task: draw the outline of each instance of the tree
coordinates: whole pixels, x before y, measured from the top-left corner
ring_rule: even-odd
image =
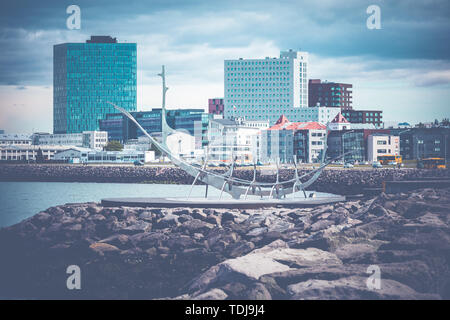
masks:
[[[121,151],[123,150],[123,146],[120,142],[115,140],[112,140],[108,142],[108,143],[104,148],[105,151]]]
[[[45,159],[44,158],[43,153],[40,147],[37,151],[36,156],[36,163],[43,163]]]
[[[154,146],[154,144],[151,144],[150,149],[150,151],[154,151],[155,155],[155,157],[160,157],[161,155],[161,151]]]

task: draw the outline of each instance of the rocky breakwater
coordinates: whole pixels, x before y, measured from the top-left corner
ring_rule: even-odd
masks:
[[[69,204],[50,208],[16,225],[0,230],[0,296],[8,298],[81,298],[263,299],[450,299],[450,189],[425,189],[402,194],[388,195],[384,194],[369,200],[361,200],[309,208],[292,209],[236,210],[188,209],[103,208],[96,204]],[[78,265],[81,271],[81,290],[68,290],[66,286],[68,265]],[[380,270],[380,289],[367,286],[369,265]]]
[[[20,164],[18,165],[0,165],[0,181],[26,181],[71,182],[131,183],[192,184],[193,178],[181,169],[174,167],[157,167],[109,166],[56,165],[30,164]],[[366,188],[381,188],[384,181],[399,180],[412,180],[420,178],[450,177],[450,170],[398,169],[387,168],[379,169],[327,169],[325,169],[315,183],[311,185],[308,189],[323,192],[337,193],[343,195],[350,195],[361,194]],[[276,182],[276,170],[265,168],[257,171],[257,181],[264,182]],[[235,177],[251,181],[253,177],[253,170],[240,168],[233,173]],[[280,181],[291,180],[294,176],[294,169],[280,169]],[[300,175],[305,174],[311,170],[299,170]],[[225,172],[225,169],[210,169],[217,172]]]

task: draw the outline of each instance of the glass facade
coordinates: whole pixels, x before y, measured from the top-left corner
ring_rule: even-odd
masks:
[[[137,64],[136,56],[137,48],[136,43],[118,43],[115,39],[108,37],[109,41],[105,41],[104,37],[97,42],[93,36],[87,43],[67,43],[54,46],[54,133],[77,133],[85,131],[99,130],[99,120],[105,118],[106,114],[116,112],[113,106],[107,103],[109,101],[129,111],[136,111],[136,87],[137,79],[136,72]]]
[[[166,118],[168,125],[175,130],[183,130],[199,139],[198,143],[202,143],[200,147],[206,146],[208,142],[207,132],[209,121],[209,115],[202,109],[180,109],[176,110],[168,110]],[[144,135],[133,122],[123,115],[115,113],[116,114],[107,114],[104,119],[99,120],[99,126],[102,131],[108,131],[108,140],[115,140],[125,142],[131,139],[136,139],[140,136]],[[145,130],[150,134],[162,131],[161,115],[162,113],[160,108],[155,108],[150,111],[136,112],[131,112],[132,115]]]
[[[209,115],[200,109],[181,109],[173,111],[173,110],[168,111],[167,121],[169,125],[173,128],[177,130],[183,130],[187,131],[191,135],[196,137],[196,144],[197,148],[201,148],[205,147],[208,143],[208,135]]]
[[[334,158],[340,156],[344,153],[353,152],[345,156],[345,162],[365,161],[367,159],[364,132],[364,130],[357,130],[347,131],[330,131],[328,137],[328,141],[327,158]],[[340,159],[341,161],[344,159]]]

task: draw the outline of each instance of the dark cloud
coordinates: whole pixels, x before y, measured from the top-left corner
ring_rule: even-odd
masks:
[[[138,42],[138,58],[145,54],[145,61],[141,69],[148,72],[166,59],[163,55],[155,56],[151,54],[184,52],[207,44],[208,48],[223,49],[249,46],[253,41],[270,41],[279,48],[301,49],[325,57],[359,56],[390,60],[405,59],[450,60],[450,0],[434,0],[412,1],[405,0],[389,1],[373,0],[321,1],[295,0],[282,2],[254,0],[249,1],[173,0],[144,1],[132,0],[80,0],[75,3],[81,7],[82,27],[79,31],[66,30],[66,8],[75,2],[63,0],[43,1],[17,0],[13,1],[2,1],[0,5],[0,44],[2,51],[0,58],[0,84],[26,85],[31,84],[49,85],[52,81],[52,57],[53,43],[85,41],[91,34],[108,34],[123,40]],[[367,30],[366,25],[366,7],[374,3],[381,7],[381,30]],[[177,72],[188,74],[192,72],[188,64],[177,66]],[[155,52],[145,53],[152,46],[159,47]]]

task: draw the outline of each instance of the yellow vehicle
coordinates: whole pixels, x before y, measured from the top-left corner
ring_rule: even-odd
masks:
[[[395,162],[397,164],[401,164],[402,162],[402,156],[400,155],[381,155],[383,156],[378,156],[377,159],[382,165],[386,165],[391,164]]]
[[[426,158],[418,161],[418,168],[433,169],[445,169],[446,167],[445,160],[442,158]]]

